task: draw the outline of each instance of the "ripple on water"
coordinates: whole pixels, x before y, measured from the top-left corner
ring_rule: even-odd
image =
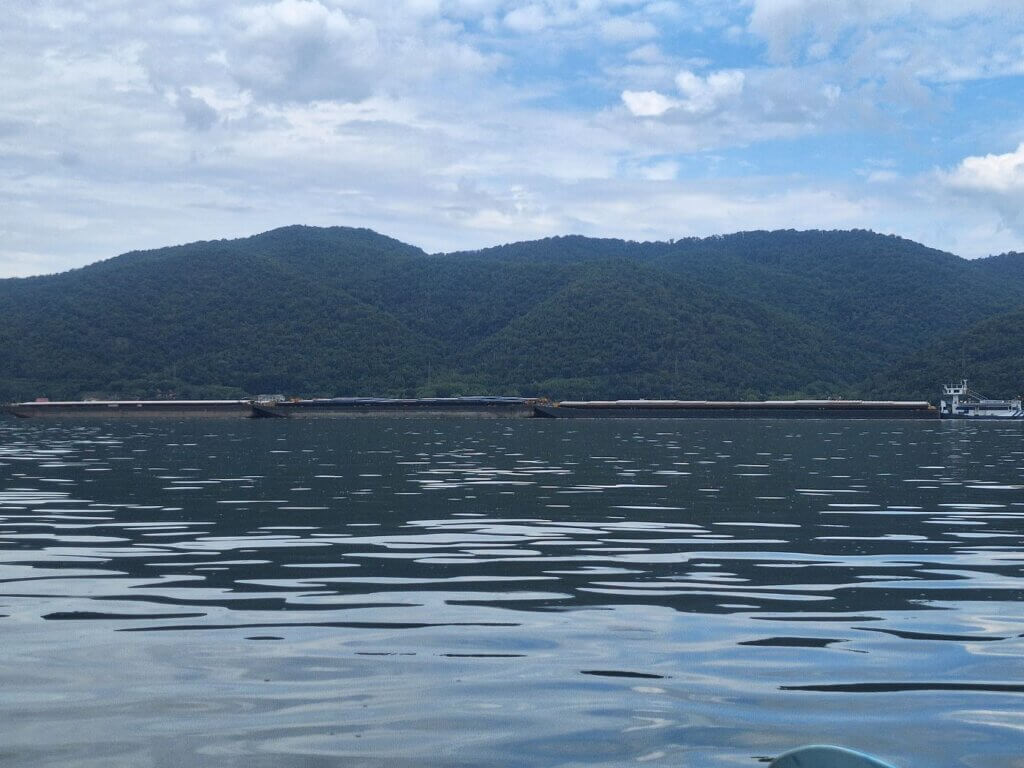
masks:
[[[741,764],[753,754],[776,754],[814,732],[848,744],[885,744],[897,763],[967,764],[980,744],[997,756],[985,765],[1014,766],[1024,628],[1019,620],[1021,583],[1024,458],[1018,431],[1005,425],[818,422],[579,423],[355,420],[334,422],[121,424],[78,426],[0,423],[0,616],[5,625],[4,720],[13,726],[15,754],[51,756],[50,724],[71,728],[96,756],[136,738],[165,751],[148,734],[177,734],[208,754],[249,755],[254,742],[271,745],[283,764],[302,764],[320,744],[338,760],[489,765],[587,764]],[[140,680],[132,699],[97,680]],[[371,754],[355,742],[378,727]]]

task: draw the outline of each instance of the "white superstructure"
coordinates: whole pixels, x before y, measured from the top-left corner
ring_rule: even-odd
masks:
[[[940,406],[940,416],[946,418],[980,418],[987,419],[1024,418],[1021,399],[1005,400],[995,400],[987,399],[969,389],[966,378],[958,384],[944,386]]]

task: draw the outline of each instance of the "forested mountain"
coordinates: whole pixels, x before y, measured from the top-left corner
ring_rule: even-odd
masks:
[[[968,377],[971,389],[982,393],[989,397],[1010,397],[1024,394],[1024,343],[1019,336],[1024,325],[1024,306],[1014,311],[987,318],[960,332],[941,339],[912,354],[887,371],[885,375],[874,376],[863,389],[889,397],[899,396],[903,392],[930,392],[935,389],[935,382],[952,383],[963,377]]]
[[[128,254],[56,276],[0,280],[0,401],[37,397],[237,396],[267,392],[307,395],[543,394],[558,398],[619,397],[745,398],[844,395],[934,398],[941,380],[958,378],[965,363],[972,382],[996,395],[1014,394],[1024,383],[1024,348],[1014,334],[1024,316],[1024,255],[1014,253],[971,262],[900,238],[863,231],[759,232],[651,243],[570,236],[518,243],[477,251],[434,255],[368,230],[293,226],[238,240],[205,242]]]

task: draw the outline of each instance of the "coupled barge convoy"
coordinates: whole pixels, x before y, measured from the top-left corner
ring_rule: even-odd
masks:
[[[564,401],[556,404],[545,399],[510,397],[396,398],[347,397],[297,400],[273,399],[242,400],[154,401],[41,401],[18,403],[6,407],[8,413],[21,418],[146,418],[150,417],[299,418],[390,417],[426,417],[449,416],[507,418],[633,418],[902,419],[939,418],[940,411],[926,402],[838,400],[737,401],[626,400],[606,401]]]
[[[454,416],[508,418],[598,418],[869,419],[1024,419],[1021,397],[1011,400],[989,400],[969,389],[966,379],[957,384],[944,386],[938,409],[925,401],[813,400],[719,401],[652,400],[574,401],[551,402],[545,398],[489,396],[418,398],[347,397],[288,400],[281,396],[263,397],[251,400],[132,400],[38,401],[10,404],[1,410],[17,417],[79,418],[84,417],[111,419],[163,417],[170,418],[323,418],[368,416],[419,417]]]

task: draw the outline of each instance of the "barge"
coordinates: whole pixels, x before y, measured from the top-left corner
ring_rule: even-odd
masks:
[[[4,407],[3,411],[20,418],[149,418],[154,417],[177,418],[191,417],[246,418],[254,416],[252,404],[249,400],[108,400],[62,401],[39,400],[12,404]]]
[[[554,405],[538,404],[533,407],[537,417],[556,418],[749,418],[792,419],[936,419],[940,411],[926,401],[803,400],[750,401],[620,400],[610,401],[564,401]]]
[[[534,416],[535,405],[541,401],[535,398],[492,396],[468,396],[443,398],[392,398],[348,397],[254,402],[252,408],[256,417],[286,418],[337,418],[370,416],[415,417],[458,416],[467,417],[526,418]]]
[[[231,418],[342,418],[359,417],[590,418],[650,419],[654,418],[876,419],[995,418],[1024,418],[1020,401],[965,401],[954,398],[937,409],[925,401],[805,400],[735,401],[634,400],[552,402],[546,399],[513,397],[388,398],[352,397],[285,400],[281,398],[246,400],[142,400],[36,401],[7,405],[3,410],[19,418]]]
[[[260,418],[323,418],[368,416],[415,417],[457,416],[468,417],[526,418],[535,416],[534,407],[540,400],[533,398],[479,396],[444,398],[387,398],[353,397],[286,400],[282,398],[247,400],[112,400],[56,401],[40,400],[7,405],[1,410],[20,418],[139,418],[162,417],[186,418],[191,417]]]

